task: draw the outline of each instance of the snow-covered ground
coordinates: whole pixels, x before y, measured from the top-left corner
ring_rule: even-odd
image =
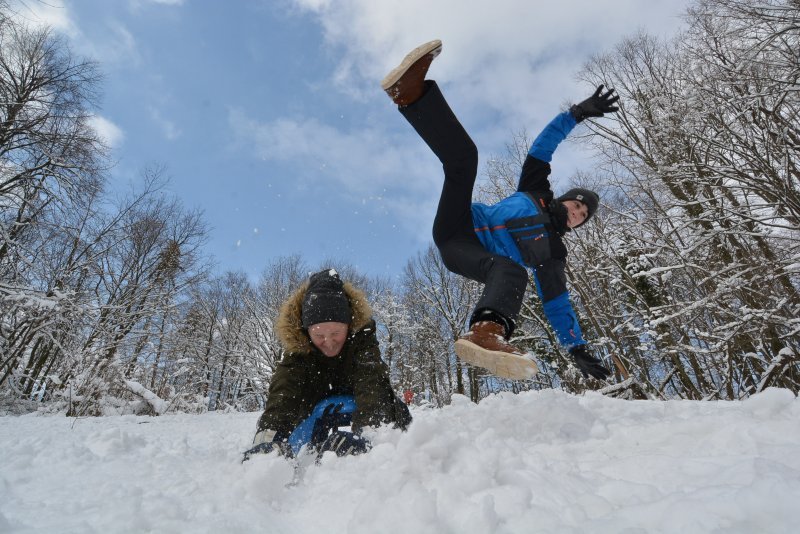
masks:
[[[660,532],[797,532],[797,513],[800,500],[800,401],[787,391],[772,389],[743,402],[623,401],[592,394],[579,397],[551,391],[489,397],[476,406],[460,396],[444,410],[415,409],[415,421],[406,433],[384,428],[371,435],[375,447],[368,455],[338,459],[330,454],[295,477],[293,468],[281,458],[268,454],[240,464],[241,452],[249,446],[258,414],[169,415],[155,418],[127,416],[79,419],[34,415],[0,418],[0,532],[28,533],[139,532],[399,533]]]

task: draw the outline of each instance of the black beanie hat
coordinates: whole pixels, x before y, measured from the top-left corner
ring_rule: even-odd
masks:
[[[595,192],[582,188],[574,188],[557,198],[558,201],[572,200],[576,200],[581,202],[587,206],[587,218],[581,223],[573,228],[576,228],[587,222],[595,213],[599,205],[599,197]]]
[[[303,299],[301,315],[303,327],[307,329],[312,325],[324,322],[338,322],[348,324],[352,323],[352,312],[348,298],[344,290],[344,285],[337,272],[332,269],[327,269],[312,275],[309,280],[309,284]]]

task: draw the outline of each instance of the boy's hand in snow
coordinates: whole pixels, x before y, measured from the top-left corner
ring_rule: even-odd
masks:
[[[350,455],[357,455],[367,452],[372,448],[371,444],[367,439],[353,433],[344,431],[335,431],[320,445],[318,453],[318,459],[322,457],[324,453],[329,451],[333,452],[339,457]]]
[[[577,366],[586,379],[590,375],[596,379],[603,380],[607,378],[610,372],[605,366],[603,366],[600,360],[592,356],[585,345],[580,345],[571,348],[569,351],[573,357]]]
[[[259,454],[267,454],[276,450],[278,451],[278,454],[289,458],[294,458],[293,451],[286,440],[287,436],[283,433],[279,433],[269,429],[265,429],[256,433],[253,443],[253,447],[244,453],[242,462],[244,462],[254,455]]]
[[[601,94],[605,86],[601,84],[596,90],[594,94],[585,100],[575,105],[571,106],[570,111],[578,123],[589,117],[601,117],[606,113],[618,111],[618,107],[613,105],[619,100],[619,96],[614,94],[614,89],[611,89],[605,93]]]
[[[324,442],[328,437],[331,431],[336,429],[340,424],[345,424],[342,420],[345,414],[340,414],[344,404],[341,403],[328,405],[315,423],[310,440],[311,445],[317,446]]]

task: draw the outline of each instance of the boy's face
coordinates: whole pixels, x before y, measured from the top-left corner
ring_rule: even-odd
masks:
[[[561,202],[566,208],[568,216],[567,226],[570,228],[574,228],[583,223],[588,218],[588,207],[582,202],[575,200],[565,200]]]
[[[325,322],[312,325],[308,330],[309,336],[313,344],[327,357],[334,357],[339,355],[347,338],[349,325],[337,322]]]

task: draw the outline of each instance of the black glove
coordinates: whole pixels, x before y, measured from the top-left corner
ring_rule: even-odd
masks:
[[[270,441],[261,441],[257,443],[250,449],[246,451],[243,455],[242,463],[250,459],[253,455],[260,454],[268,454],[274,451],[278,451],[278,455],[290,458],[294,457],[293,451],[287,440],[288,436],[286,433],[278,432],[273,435]],[[256,436],[256,440],[260,439],[260,432]]]
[[[367,452],[371,449],[371,443],[365,438],[350,432],[336,430],[320,446],[318,452],[317,460],[321,459],[324,452],[330,451],[335,453],[339,457],[350,455],[358,455]]]
[[[412,416],[406,403],[404,402],[395,395],[394,402],[394,427],[406,431],[412,420]]]
[[[575,105],[571,106],[570,111],[578,123],[589,117],[601,117],[606,113],[618,111],[619,107],[612,105],[619,100],[619,95],[613,96],[614,89],[611,89],[607,92],[601,95],[604,85],[600,84],[592,96],[581,102]]]
[[[342,403],[328,405],[320,416],[316,421],[313,429],[309,443],[315,447],[319,447],[328,437],[331,431],[338,429],[339,426],[349,425],[352,421],[352,417],[350,413],[340,413],[343,408]]]
[[[610,374],[609,370],[603,366],[600,360],[592,356],[585,345],[578,345],[568,350],[573,357],[577,366],[586,379],[590,375],[597,379],[602,380],[606,379]]]

